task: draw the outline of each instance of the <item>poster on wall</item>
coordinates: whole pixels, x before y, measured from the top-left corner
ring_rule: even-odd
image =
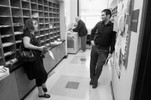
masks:
[[[131,0],[126,0],[119,2],[117,12],[118,10],[117,15],[118,16],[114,19],[117,19],[115,20],[116,25],[113,30],[117,32],[117,36],[115,48],[114,64],[117,74],[118,77],[120,80],[122,69],[125,69],[126,71],[127,67],[129,52],[130,39],[131,35],[130,24],[131,20],[130,22],[131,12],[130,14],[131,6]]]

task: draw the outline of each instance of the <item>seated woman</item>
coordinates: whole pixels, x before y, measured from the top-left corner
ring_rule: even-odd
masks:
[[[46,52],[46,49],[48,49],[44,46],[40,46],[40,42],[36,39],[34,34],[35,34],[36,31],[38,31],[38,22],[36,20],[32,19],[28,19],[25,23],[23,37],[23,41],[24,47],[28,49],[32,49],[35,57],[36,59],[35,61],[31,62],[25,62],[24,64],[24,68],[26,72],[28,77],[30,80],[35,79],[36,83],[36,85],[38,88],[39,93],[38,96],[41,97],[46,98],[50,98],[50,95],[45,93],[48,91],[47,90],[47,88],[45,84],[45,83],[47,79],[47,73],[45,69],[44,68],[42,56],[41,57],[42,52]]]

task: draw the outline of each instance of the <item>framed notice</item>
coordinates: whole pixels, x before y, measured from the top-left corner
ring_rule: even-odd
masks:
[[[138,8],[136,11],[135,9],[132,13],[131,28],[131,31],[136,32],[137,32],[138,24],[139,14],[140,10]]]

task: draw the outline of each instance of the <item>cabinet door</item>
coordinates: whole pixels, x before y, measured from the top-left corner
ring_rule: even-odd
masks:
[[[33,79],[32,81],[28,79],[28,78],[23,68],[23,66],[21,67],[15,71],[16,78],[18,90],[18,92],[21,100],[33,87],[34,89],[35,83],[35,82]],[[14,100],[16,99],[11,99]]]
[[[65,43],[61,43],[63,44],[59,45],[57,49],[58,49],[58,59],[57,59],[59,63],[61,59],[62,61],[62,59],[65,55]]]
[[[17,86],[16,82],[15,73],[11,73],[11,75],[4,79],[0,81],[0,100],[21,100],[19,98]]]
[[[56,47],[52,49],[51,52],[53,53],[54,57],[54,59],[51,59],[53,58],[49,55],[48,51],[45,55],[45,56],[44,60],[43,58],[44,66],[47,72],[50,72],[51,69],[54,68],[55,64],[56,66],[57,61],[57,57],[56,54],[57,56],[57,51]]]

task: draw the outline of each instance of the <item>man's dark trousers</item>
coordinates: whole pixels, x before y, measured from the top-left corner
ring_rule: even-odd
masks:
[[[107,48],[101,47],[97,45],[93,46],[92,47],[91,53],[90,68],[90,78],[93,80],[98,80],[99,76],[100,77],[102,70],[103,66],[105,63],[109,53],[109,49]]]

